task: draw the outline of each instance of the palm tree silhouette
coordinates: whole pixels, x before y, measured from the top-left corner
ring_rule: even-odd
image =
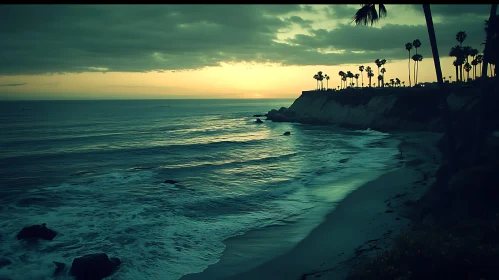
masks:
[[[364,66],[362,65],[360,66],[359,67],[359,71],[361,72],[360,76],[361,74],[361,78],[362,88],[364,85],[363,81],[363,77],[362,73],[364,70]]]
[[[345,74],[343,71],[339,71],[338,75],[340,76],[340,88],[343,88],[343,82],[342,84],[343,79],[342,79]]]
[[[414,54],[412,58],[415,62],[415,64],[417,64],[421,61],[423,60],[423,56],[420,54]],[[416,68],[415,77],[415,85],[417,84],[418,72],[418,68]]]
[[[371,67],[369,66],[367,66],[366,69],[365,68],[369,81],[369,87],[371,87],[371,79],[374,75],[374,74]]]
[[[483,76],[482,75],[481,69],[482,71],[483,56],[484,55],[480,54],[478,55],[477,56],[477,61],[479,65],[479,72],[480,72],[479,76]]]
[[[358,87],[358,79],[360,75],[361,74],[356,73],[354,76],[356,80],[356,87]]]
[[[383,76],[382,75],[378,75],[377,80],[378,78],[378,87],[380,87],[380,81],[382,84]]]
[[[317,91],[319,87],[318,83],[319,81],[318,74],[316,74],[312,77],[316,80],[316,89]]]
[[[402,81],[402,84],[405,88],[405,81]]]
[[[320,87],[321,89],[323,88],[323,84],[322,82],[324,78],[322,70],[321,72],[320,70],[317,74],[317,78],[320,83]]]
[[[379,77],[380,69],[381,65],[382,67],[382,63],[380,59],[376,59],[374,62],[376,65],[378,69],[378,75]],[[380,84],[378,79],[378,87],[380,87]]]
[[[350,78],[350,85],[354,84],[353,83],[354,74],[350,71],[347,71],[347,78]]]
[[[326,85],[327,89],[329,89],[328,84],[328,82],[330,78],[331,77],[326,74],[325,77],[327,85],[327,87]]]
[[[473,59],[471,63],[471,64],[473,67],[473,79],[476,80],[476,66],[478,65],[478,61],[475,59]]]
[[[398,87],[400,87],[401,82],[399,78],[395,78],[395,82]]]
[[[415,54],[418,54],[418,49],[421,45],[421,43],[419,39],[415,39],[413,42],[413,45],[415,49]],[[416,61],[414,65],[414,79],[415,83],[417,83],[416,80],[416,76],[418,71],[417,67],[418,69],[418,62]]]
[[[383,76],[382,83],[383,85],[384,83],[384,74],[386,71],[387,70],[383,67],[382,69],[381,67],[382,78]]]
[[[342,75],[342,80],[344,84],[344,87],[347,88],[347,76],[345,72],[343,76]]]
[[[467,80],[468,82],[470,78],[469,77],[469,73],[472,68],[472,67],[467,61],[464,66],[464,69],[467,73]]]
[[[458,67],[460,67],[464,61],[464,52],[462,47],[458,45],[454,46],[456,47],[452,47],[449,53],[449,56],[456,57],[456,61],[455,59],[456,64],[453,63],[453,64],[456,68],[456,74],[458,73],[462,74],[462,72],[458,72],[457,66]],[[456,75],[457,79],[458,80],[462,81],[462,75],[460,76]]]
[[[459,42],[461,47],[462,47],[462,44],[467,37],[467,34],[463,31],[459,31],[456,35],[456,40]]]
[[[409,60],[408,64],[409,76],[409,86],[411,86],[411,77],[410,73],[411,67],[410,68],[411,55],[411,51],[413,47],[413,44],[409,42],[407,43],[406,43],[405,47],[406,49],[409,53]]]
[[[384,5],[385,4],[378,4],[378,12],[376,9],[376,4],[363,4],[361,8],[357,11],[354,17],[353,21],[357,25],[365,25],[369,24],[371,25],[387,15],[387,11]]]

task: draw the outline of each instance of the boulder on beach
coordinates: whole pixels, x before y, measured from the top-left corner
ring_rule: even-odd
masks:
[[[263,123],[263,121],[259,118],[257,118],[255,122],[256,123]]]
[[[18,240],[25,239],[38,239],[36,238],[47,240],[52,240],[57,234],[56,232],[48,228],[47,228],[45,223],[44,223],[40,225],[36,225],[25,227],[17,234],[17,238]]]
[[[180,182],[173,180],[172,180],[166,180],[162,183],[171,184],[176,184]]]
[[[99,280],[109,276],[113,274],[121,263],[120,259],[116,258],[108,258],[107,254],[103,253],[96,253],[82,256],[74,259],[70,270],[70,274],[78,280]]]
[[[288,131],[287,131],[282,135],[287,136],[291,135],[292,134]]]

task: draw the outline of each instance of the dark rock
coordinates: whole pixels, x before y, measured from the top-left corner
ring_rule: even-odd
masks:
[[[286,131],[283,135],[288,136],[292,134],[288,131]]]
[[[171,184],[176,184],[180,182],[173,180],[172,180],[166,180],[162,183]]]
[[[17,238],[18,240],[25,239],[34,239],[38,238],[48,240],[52,240],[57,234],[56,232],[48,228],[47,228],[45,223],[44,223],[40,225],[35,225],[27,227],[25,227],[18,233]]]
[[[78,280],[99,280],[105,277],[107,277],[114,273],[118,267],[122,262],[117,258],[113,258],[109,259],[105,253],[97,253],[95,254],[90,254],[74,259],[70,270],[70,274]]]
[[[345,163],[349,161],[351,159],[349,158],[344,158],[346,159],[341,159],[337,162],[341,163]]]
[[[257,118],[255,122],[256,123],[263,123],[263,121],[259,118]]]
[[[253,115],[253,117],[262,117],[267,115],[265,114],[257,114]]]
[[[53,277],[61,276],[66,274],[65,269],[66,271],[66,265],[64,263],[53,261],[54,265],[55,263],[56,268],[52,276]]]
[[[11,264],[13,263],[9,260],[5,258],[0,258],[0,268],[4,267]]]

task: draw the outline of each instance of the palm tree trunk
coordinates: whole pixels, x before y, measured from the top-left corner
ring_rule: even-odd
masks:
[[[459,72],[457,64],[455,67],[456,75],[456,81],[459,81],[459,73],[458,75]]]
[[[480,108],[479,112],[479,116],[477,117],[476,134],[473,157],[473,163],[477,163],[479,160],[481,152],[483,147],[484,137],[484,132],[483,123],[485,120],[484,104],[486,104],[487,100],[487,87],[486,80],[482,75],[481,84],[480,102],[479,104]],[[486,35],[486,42],[484,50],[483,61],[483,67],[481,71],[486,75],[487,71],[487,66],[489,59],[490,46],[490,42],[492,38],[492,28],[488,28],[488,31]],[[492,4],[491,6],[488,24],[489,24],[489,27],[495,26],[495,21],[497,12],[497,8],[498,4]]]
[[[363,81],[363,76],[361,71],[361,78],[362,88],[364,84]]]
[[[411,58],[410,51],[409,49],[409,60],[408,64],[409,76],[409,84],[411,88],[411,76],[410,69],[411,71],[410,64]]]
[[[429,4],[422,4],[424,11],[430,41],[432,50],[433,57],[437,79],[440,89],[442,93],[442,116],[445,124],[447,137],[448,141],[449,151],[449,164],[451,172],[453,173],[457,170],[456,166],[455,155],[455,141],[452,126],[452,122],[450,118],[450,113],[447,101],[447,97],[448,93],[446,89],[443,84],[443,79],[439,57],[437,44],[430,6]]]

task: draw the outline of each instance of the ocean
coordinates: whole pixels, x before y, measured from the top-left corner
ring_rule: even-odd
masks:
[[[50,279],[55,268],[53,261],[71,264],[73,258],[91,253],[102,252],[122,260],[122,265],[110,279],[178,279],[187,274],[199,272],[220,260],[226,246],[224,241],[238,236],[238,248],[250,255],[245,256],[247,266],[265,261],[285,251],[305,237],[346,195],[366,182],[396,166],[398,140],[392,135],[371,130],[351,130],[333,126],[314,126],[305,124],[265,122],[257,125],[254,115],[293,104],[291,99],[239,99],[207,100],[99,100],[77,101],[2,101],[0,106],[0,256],[13,262],[0,268],[0,276],[15,279]],[[279,250],[244,250],[245,243],[244,236],[251,231],[270,232],[278,228],[295,229],[287,230]],[[16,240],[17,233],[25,226],[43,223],[59,233],[54,240],[30,244]],[[167,184],[164,180],[176,180],[178,184]],[[288,137],[282,134],[287,131],[292,132]]]

